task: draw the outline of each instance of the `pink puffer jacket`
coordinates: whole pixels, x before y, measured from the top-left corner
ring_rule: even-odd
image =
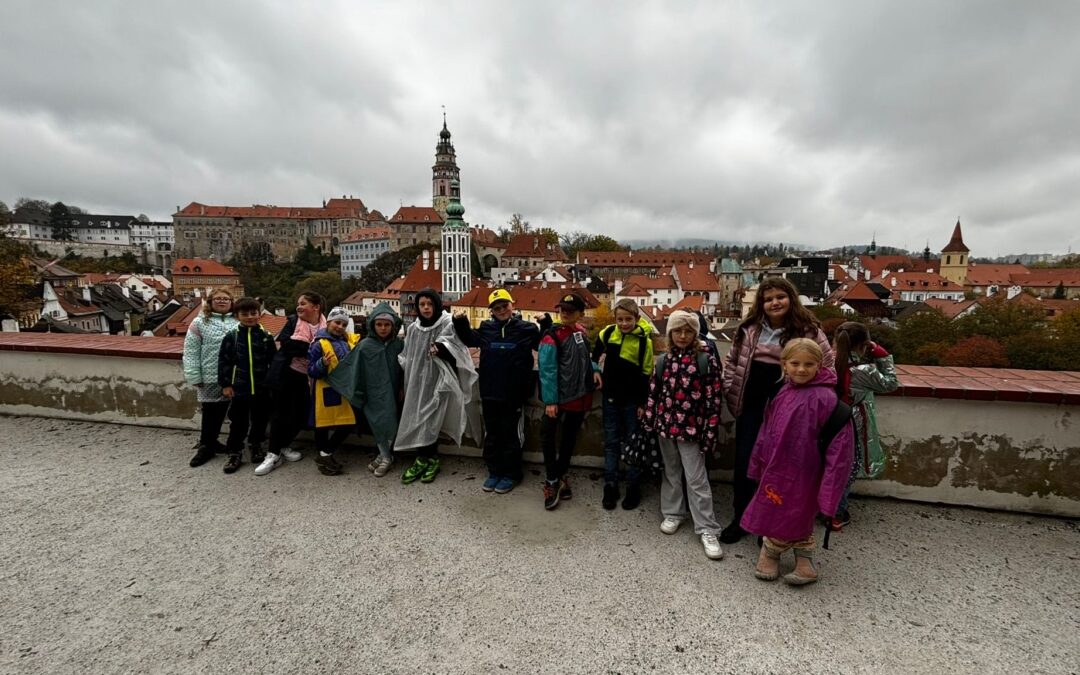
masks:
[[[746,381],[756,349],[760,327],[757,323],[742,329],[743,337],[737,349],[734,345],[725,356],[722,371],[723,394],[729,410],[736,419],[741,413]],[[833,350],[823,330],[817,329],[816,334],[806,336],[815,340],[822,349],[824,356],[823,367],[834,368],[835,362]]]

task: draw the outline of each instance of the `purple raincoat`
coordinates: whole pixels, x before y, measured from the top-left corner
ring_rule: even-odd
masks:
[[[804,385],[786,383],[766,409],[764,422],[752,452],[747,476],[759,482],[759,486],[741,520],[741,527],[748,532],[784,541],[801,540],[811,535],[817,513],[834,516],[851,472],[854,440],[851,424],[846,424],[828,447],[823,471],[818,442],[819,433],[836,405],[837,397],[834,389],[837,379],[834,369],[822,367],[812,381]]]

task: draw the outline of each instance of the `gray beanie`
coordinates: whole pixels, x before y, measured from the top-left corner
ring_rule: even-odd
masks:
[[[327,317],[327,322],[334,321],[341,321],[346,323],[350,322],[351,318],[347,311],[342,306],[332,308]]]

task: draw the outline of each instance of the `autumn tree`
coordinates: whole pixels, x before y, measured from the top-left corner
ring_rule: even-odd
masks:
[[[606,304],[601,303],[594,312],[594,316],[592,320],[592,325],[588,332],[588,336],[590,343],[594,344],[601,330],[607,326],[614,323],[614,318],[613,314]]]
[[[1000,294],[983,301],[974,311],[955,321],[956,334],[961,338],[979,335],[1002,341],[1012,336],[1031,332],[1043,328],[1046,320],[1045,313],[1042,309],[1025,303],[1008,301]]]
[[[19,311],[26,302],[29,294],[33,288],[34,278],[24,259],[32,253],[29,247],[0,231],[0,314],[10,314],[17,317]]]
[[[295,298],[303,292],[316,292],[323,296],[326,303],[323,309],[325,313],[335,306],[339,306],[343,300],[357,290],[357,279],[349,279],[343,280],[338,272],[327,271],[313,273],[303,278],[294,285],[291,296]]]
[[[895,351],[897,362],[910,364],[933,365],[937,363],[941,353],[956,341],[955,325],[940,310],[930,309],[910,315],[899,322],[896,338]]]
[[[941,365],[947,366],[968,367],[1003,368],[1010,366],[1005,349],[999,341],[989,337],[976,335],[961,340],[944,351],[941,356]]]

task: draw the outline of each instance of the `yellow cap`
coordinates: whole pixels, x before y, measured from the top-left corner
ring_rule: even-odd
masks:
[[[488,297],[489,307],[497,302],[504,301],[513,303],[513,298],[507,290],[501,288],[494,290]]]

